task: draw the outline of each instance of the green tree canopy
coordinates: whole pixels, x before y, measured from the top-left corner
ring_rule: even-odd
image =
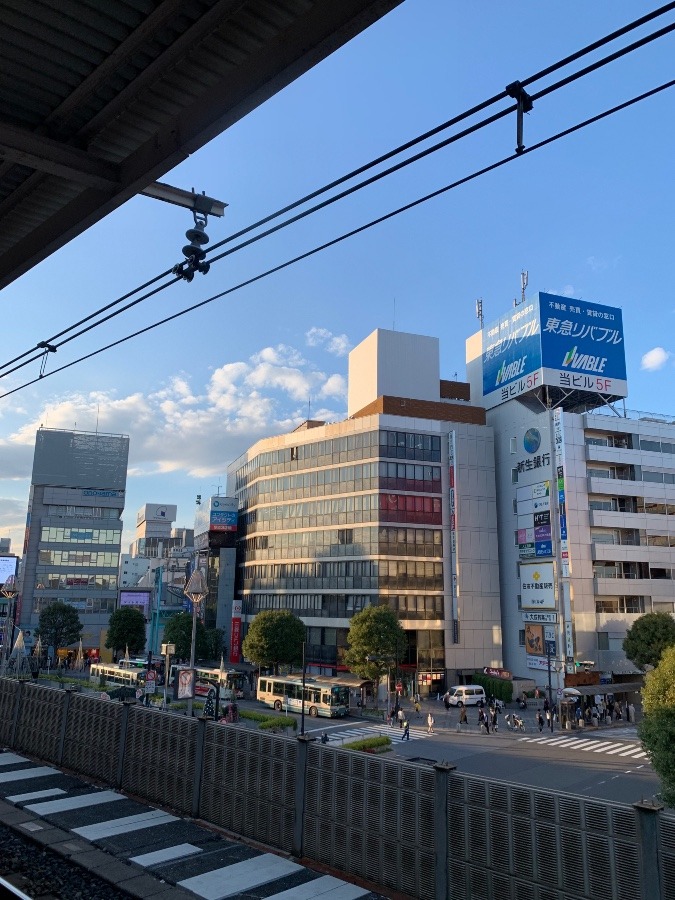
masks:
[[[245,657],[259,666],[273,666],[278,674],[279,664],[298,665],[302,660],[302,645],[305,640],[305,625],[288,610],[268,610],[257,614],[242,644],[242,651]]]
[[[670,614],[662,612],[644,614],[638,618],[628,631],[623,643],[623,649],[626,655],[635,665],[644,670],[647,665],[656,667],[665,648],[675,646],[675,620]]]
[[[79,641],[83,628],[76,609],[72,606],[61,601],[55,601],[43,609],[40,615],[38,629],[38,634],[44,646],[53,646],[56,652],[60,648],[66,647]]]
[[[165,626],[163,642],[175,644],[177,657],[183,659],[190,659],[192,627],[192,614],[185,612],[181,612],[171,617]],[[206,630],[201,620],[197,618],[195,653],[195,660],[208,658],[208,649],[206,637]]]
[[[145,619],[139,609],[128,606],[123,606],[113,612],[110,618],[108,628],[105,646],[114,651],[124,651],[128,645],[130,653],[137,654],[144,650],[146,642]]]
[[[642,692],[644,718],[638,727],[638,733],[648,753],[653,767],[661,779],[663,800],[671,807],[675,807],[675,646],[664,649],[658,666],[646,676],[646,682]]]
[[[389,606],[380,605],[367,607],[352,617],[347,638],[348,644],[345,660],[351,671],[363,678],[378,682],[396,663],[397,659],[402,658],[407,639],[404,629],[400,625],[396,615]]]

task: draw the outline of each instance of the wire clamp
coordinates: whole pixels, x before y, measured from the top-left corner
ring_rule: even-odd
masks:
[[[48,343],[45,341],[37,343],[36,347],[44,350],[41,360],[39,378],[44,377],[48,357],[50,353],[57,353],[57,346]]]
[[[517,145],[514,151],[519,155],[523,153],[525,149],[523,141],[523,117],[524,113],[529,113],[533,108],[533,101],[530,95],[524,89],[520,81],[516,81],[505,87],[506,94],[517,101]]]

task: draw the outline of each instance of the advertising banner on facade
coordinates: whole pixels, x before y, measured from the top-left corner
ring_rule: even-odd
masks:
[[[11,577],[16,577],[18,558],[15,556],[0,556],[0,588]]]
[[[543,629],[544,625],[536,624],[526,623],[525,628],[525,646],[527,654],[540,656],[545,653]]]
[[[539,292],[537,297],[486,327],[482,334],[483,395],[486,407],[490,408],[543,385],[623,397],[627,395],[625,352],[621,309]]]
[[[530,485],[525,485],[517,489],[517,536],[519,555],[520,560],[545,558],[552,556],[552,543],[550,501],[550,481],[547,480]]]
[[[525,610],[534,609],[555,609],[554,574],[553,562],[544,562],[542,563],[521,563],[520,568],[521,607]]]

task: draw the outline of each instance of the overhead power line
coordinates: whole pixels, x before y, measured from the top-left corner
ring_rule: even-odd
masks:
[[[207,305],[334,246],[369,229],[499,168],[506,164],[543,148],[623,110],[675,86],[675,78],[563,130],[524,149],[521,153],[515,152],[470,174],[371,221],[301,254],[227,289],[93,351],[0,395],[2,399],[28,387],[47,377],[57,374],[76,365]]]
[[[142,285],[103,306],[0,366],[0,377],[4,377],[33,362],[41,360],[43,369],[49,352],[56,352],[60,347],[101,325],[176,283],[181,278],[172,278],[158,287],[143,294],[124,306],[120,305],[172,273],[172,269],[168,269]],[[216,243],[207,252],[211,253],[316,198],[473,116],[511,95],[507,89],[369,162]],[[511,106],[499,113],[381,172],[254,237],[212,258],[210,262],[216,262],[350,195],[512,113],[517,107]],[[675,2],[670,2],[591,43],[523,80],[513,83],[522,89],[657,18],[675,9]],[[532,100],[538,99],[672,31],[675,25],[670,25],[623,48],[533,95]],[[88,323],[93,323],[58,343],[59,338]],[[102,318],[96,318],[117,307],[114,312]]]

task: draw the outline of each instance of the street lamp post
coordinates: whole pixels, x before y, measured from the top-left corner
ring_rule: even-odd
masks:
[[[305,735],[305,696],[306,674],[306,642],[303,640],[302,647],[302,697],[301,720],[301,735]]]
[[[187,714],[191,718],[192,712],[195,682],[194,672],[195,662],[196,631],[197,627],[197,611],[198,607],[207,595],[207,588],[203,574],[201,569],[197,568],[192,573],[184,592],[190,600],[192,604],[192,630],[191,641],[190,662],[189,666],[193,673],[193,685],[192,696],[188,697]]]

